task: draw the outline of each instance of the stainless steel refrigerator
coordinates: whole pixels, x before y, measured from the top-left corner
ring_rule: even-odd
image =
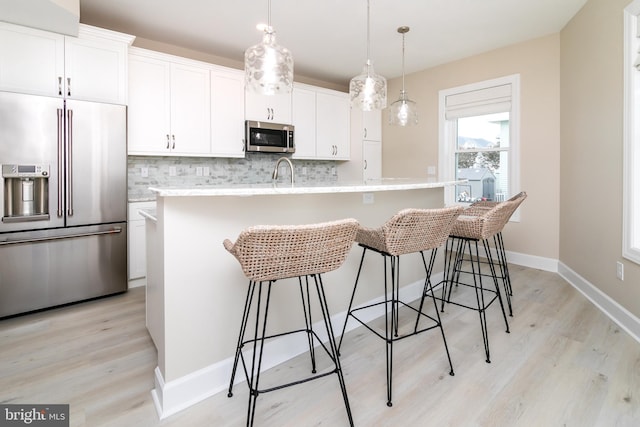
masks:
[[[2,168],[2,182],[0,186],[0,202],[3,208],[0,223],[0,318],[13,315],[125,291],[127,287],[127,254],[126,203],[127,199],[126,106],[0,92],[0,164]]]

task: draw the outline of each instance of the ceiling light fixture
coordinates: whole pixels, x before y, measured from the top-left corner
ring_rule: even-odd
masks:
[[[381,110],[385,108],[387,104],[387,86],[385,78],[376,74],[370,57],[370,2],[367,0],[367,60],[361,74],[351,79],[350,84],[350,97],[352,107],[360,108],[364,111]]]
[[[392,125],[404,126],[413,125],[418,123],[418,119],[416,103],[408,98],[405,89],[405,34],[411,29],[407,26],[402,26],[397,29],[398,33],[402,34],[402,87],[399,99],[391,104],[389,112],[389,124]]]
[[[245,86],[254,91],[266,95],[282,94],[291,92],[293,83],[293,58],[290,50],[276,44],[275,31],[271,26],[271,0],[268,1],[268,23],[264,30],[262,42],[245,50]]]

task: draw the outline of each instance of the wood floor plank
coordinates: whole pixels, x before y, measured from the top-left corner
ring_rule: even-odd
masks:
[[[394,347],[393,407],[386,407],[385,358],[384,342],[360,326],[346,334],[340,354],[355,424],[361,426],[532,426],[640,426],[640,345],[556,274],[511,265],[514,316],[509,318],[511,333],[507,334],[499,307],[494,304],[487,313],[492,363],[486,364],[477,312],[447,305],[442,317],[456,376],[450,376],[441,336],[436,330],[398,342]],[[71,426],[145,427],[240,426],[245,425],[248,395],[246,383],[236,384],[232,399],[223,392],[160,422],[150,395],[157,355],[145,327],[144,289],[138,287],[125,294],[0,321],[0,403],[70,403]],[[256,426],[347,426],[347,418],[335,375],[323,379],[260,396],[257,403]],[[308,374],[308,357],[305,353],[265,373],[264,380],[277,381]]]

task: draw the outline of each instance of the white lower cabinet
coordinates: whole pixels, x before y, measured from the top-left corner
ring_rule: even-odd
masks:
[[[130,282],[130,287],[144,285],[143,281],[137,280],[146,278],[146,244],[145,219],[137,212],[141,209],[153,209],[155,206],[155,202],[129,202],[128,207],[128,278]]]

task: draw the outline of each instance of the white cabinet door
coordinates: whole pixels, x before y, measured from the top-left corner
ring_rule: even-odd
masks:
[[[382,141],[381,129],[382,113],[380,110],[372,110],[374,111],[363,112],[363,133],[362,138],[368,140]]]
[[[364,181],[381,179],[382,175],[381,170],[382,156],[381,141],[376,141],[364,140],[362,143],[363,172],[362,176]]]
[[[151,154],[166,155],[170,150],[170,137],[171,133],[170,124],[170,66],[168,62],[145,56],[129,55],[129,95],[128,118],[128,153],[133,154]]]
[[[0,22],[0,90],[49,96],[63,96],[64,86],[64,36],[57,34]]]
[[[127,61],[128,45],[121,42],[84,36],[77,38],[65,37],[65,97],[73,99],[104,102],[125,105],[127,101]]]
[[[244,72],[225,72],[211,71],[211,109],[212,155],[226,157],[244,157]]]
[[[316,153],[318,158],[340,160],[348,160],[350,157],[350,110],[348,94],[337,94],[318,92],[316,95]]]
[[[176,63],[164,59],[163,55],[141,50],[134,50],[129,59],[129,101],[128,116],[129,154],[156,155],[210,155],[211,150],[210,125],[210,76],[208,68]]]
[[[288,124],[292,123],[292,94],[264,95],[258,94],[249,90],[245,90],[245,118],[248,120],[263,121],[277,123]]]
[[[145,219],[138,214],[139,209],[149,209],[155,207],[155,202],[130,202],[128,206],[128,279],[133,280],[142,278],[146,276],[146,242]]]
[[[294,136],[295,152],[292,157],[300,159],[314,159],[316,156],[316,92],[312,90],[294,87],[293,94],[293,100],[292,123],[294,126]]]
[[[74,99],[123,104],[127,103],[127,48],[133,37],[88,26],[81,25],[79,37],[72,37],[0,22],[0,90]]]
[[[210,74],[208,69],[172,63],[171,68],[171,151],[175,154],[193,154],[210,153],[211,149],[210,124]]]

